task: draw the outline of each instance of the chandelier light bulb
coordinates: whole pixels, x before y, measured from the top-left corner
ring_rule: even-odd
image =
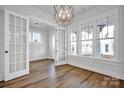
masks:
[[[68,12],[67,16],[70,17],[70,14]]]
[[[63,13],[62,18],[64,21],[65,19],[65,15]]]
[[[64,11],[67,13],[68,13],[68,10]]]
[[[61,15],[63,11],[61,9],[60,11]]]
[[[58,15],[61,20],[61,14],[59,13]]]

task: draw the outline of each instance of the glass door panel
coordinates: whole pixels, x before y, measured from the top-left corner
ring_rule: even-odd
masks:
[[[21,23],[21,18],[20,17],[16,17],[16,26],[20,26],[18,27],[22,26],[20,25]]]
[[[14,25],[15,23],[15,16],[10,14],[9,17],[9,24]]]
[[[28,44],[27,41],[27,27],[29,26],[26,26],[27,20],[25,17],[19,16],[14,13],[12,13],[8,11],[6,11],[5,14],[6,22],[5,20],[6,27],[9,27],[4,31],[8,34],[5,35],[5,38],[8,40],[5,40],[5,46],[6,50],[10,51],[8,52],[6,52],[5,57],[6,60],[8,57],[8,60],[5,61],[6,63],[5,68],[5,81],[7,81],[18,77],[29,73],[29,65],[27,57],[28,56],[27,49]],[[7,63],[6,61],[8,61]]]
[[[15,64],[9,64],[9,72],[11,73],[15,72]]]
[[[26,20],[24,19],[22,19],[22,27],[25,28],[26,28]]]
[[[25,70],[27,66],[26,62],[22,62],[22,70]]]
[[[65,42],[66,38],[65,40],[66,35],[65,37],[66,32],[65,34],[66,31],[61,29],[58,29],[56,35],[56,65],[59,65],[67,63],[66,62],[66,56],[67,52],[66,54],[67,49],[66,51],[66,44],[65,46],[66,42],[65,44],[66,40]]]
[[[21,63],[16,63],[16,71],[20,71],[21,69]]]

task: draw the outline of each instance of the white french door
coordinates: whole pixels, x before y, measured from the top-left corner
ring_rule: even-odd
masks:
[[[22,16],[5,10],[5,75],[4,80],[7,81],[18,77],[29,73],[29,61],[28,52],[29,54],[28,49],[28,20],[27,18]]]
[[[55,65],[59,65],[66,64],[67,60],[67,31],[62,29],[57,29],[56,32],[56,56]]]

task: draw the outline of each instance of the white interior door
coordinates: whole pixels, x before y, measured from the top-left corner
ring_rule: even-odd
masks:
[[[56,32],[56,63],[55,61],[56,64],[54,65],[59,65],[66,64],[67,60],[67,31],[62,29],[57,29]]]
[[[28,22],[27,18],[17,14],[7,11],[5,11],[5,79],[3,80],[7,81],[18,77],[29,73],[29,63],[28,52],[29,54],[28,49]]]

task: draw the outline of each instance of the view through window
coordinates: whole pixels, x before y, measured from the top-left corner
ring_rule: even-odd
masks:
[[[115,35],[116,23],[117,19],[116,21],[116,16],[114,15],[108,15],[110,16],[106,16],[94,19],[94,20],[87,21],[82,23],[78,26],[79,28],[79,30],[72,30],[75,29],[75,26],[69,26],[72,27],[68,29],[71,29],[69,33],[69,46],[70,50],[69,51],[69,55],[77,55],[82,56],[93,57],[103,59],[114,59],[115,53],[114,55],[115,47],[114,49],[115,43]]]

